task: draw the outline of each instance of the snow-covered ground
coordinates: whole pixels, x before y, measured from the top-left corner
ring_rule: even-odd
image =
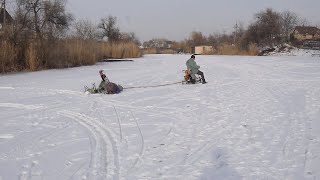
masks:
[[[252,179],[285,180],[320,179],[320,58],[300,57],[256,57],[224,56],[197,56],[196,60],[205,74],[208,84],[185,85],[177,84],[166,86],[124,90],[120,95],[90,95],[83,93],[83,87],[94,82],[99,83],[100,78],[97,70],[104,69],[110,80],[126,87],[158,85],[180,81],[183,77],[182,71],[190,55],[149,55],[131,62],[102,63],[92,66],[27,73],[22,73],[0,76],[0,180],[29,179],[36,180],[41,179],[52,180],[73,179],[78,180],[127,179],[132,180],[149,179],[184,179],[188,180],[205,179],[211,180],[232,179]]]
[[[316,57],[320,57],[320,50],[314,49],[304,49],[298,48],[285,44],[283,49],[278,49],[280,48],[276,47],[274,52],[267,53],[266,55],[273,56],[299,56]]]

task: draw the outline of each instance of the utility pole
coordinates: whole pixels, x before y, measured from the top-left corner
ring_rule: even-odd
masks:
[[[236,25],[234,27],[235,31],[234,32],[234,44],[235,44],[238,32],[238,29],[239,27],[236,21]]]
[[[6,25],[6,0],[3,0],[3,2],[1,6],[1,7],[3,11],[3,29]]]

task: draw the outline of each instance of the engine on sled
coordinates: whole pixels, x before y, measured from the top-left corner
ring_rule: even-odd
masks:
[[[190,70],[183,70],[184,74],[185,74],[184,77],[184,82],[183,80],[182,84],[195,84],[201,82],[201,78],[196,74],[195,75],[196,79],[192,78],[192,74]]]

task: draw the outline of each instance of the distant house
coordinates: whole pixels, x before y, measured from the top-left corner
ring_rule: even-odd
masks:
[[[320,40],[320,29],[316,27],[308,26],[296,26],[291,36],[295,39],[299,41],[314,40]]]
[[[4,25],[9,25],[13,23],[13,19],[11,15],[7,12],[8,11],[3,8],[0,8],[0,33],[3,29]]]
[[[193,54],[212,54],[213,52],[213,47],[211,46],[193,46],[191,50]]]
[[[152,40],[144,42],[143,45],[144,48],[151,48],[164,49],[168,49],[172,48],[173,44],[173,42],[171,41],[169,41],[165,39],[152,39]]]

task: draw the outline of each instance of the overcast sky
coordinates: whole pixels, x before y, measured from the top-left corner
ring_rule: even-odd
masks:
[[[182,40],[189,37],[192,31],[199,31],[206,35],[216,33],[231,32],[236,22],[242,22],[246,27],[254,18],[254,14],[267,8],[271,8],[280,12],[287,10],[297,13],[300,17],[304,17],[313,25],[320,25],[320,0],[67,0],[67,6],[69,11],[73,14],[76,19],[87,19],[92,21],[98,23],[101,18],[110,15],[118,17],[118,26],[122,32],[134,32],[141,42],[155,38],[167,38],[171,40]]]

